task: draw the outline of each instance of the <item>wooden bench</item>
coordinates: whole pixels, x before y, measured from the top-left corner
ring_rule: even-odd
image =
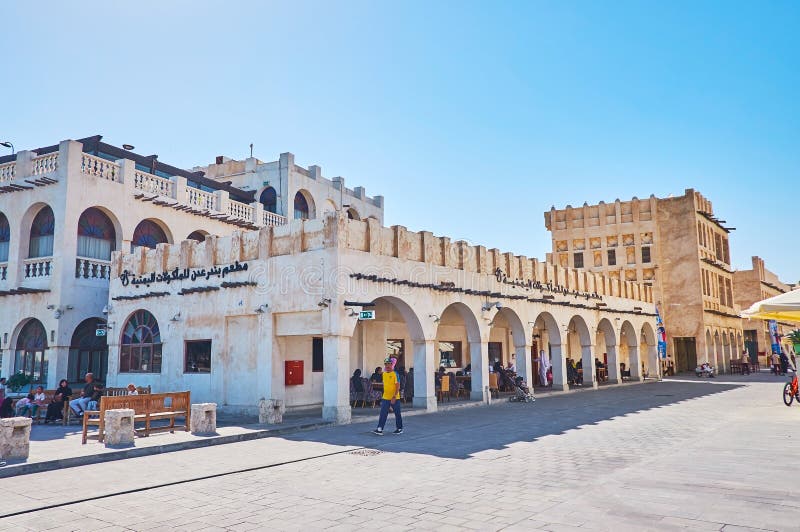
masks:
[[[190,421],[190,391],[153,394],[109,396],[101,397],[98,411],[86,411],[83,416],[83,424],[82,443],[85,444],[87,440],[87,432],[89,425],[98,425],[98,441],[102,442],[104,438],[104,419],[106,410],[117,409],[134,409],[134,423],[144,423],[144,428],[135,429],[145,437],[154,432],[166,431],[173,432],[177,428],[181,428],[185,431],[189,431]],[[151,421],[169,419],[169,425],[161,427],[151,427]],[[184,425],[175,426],[175,422],[178,417],[184,418]]]
[[[103,388],[103,396],[115,396],[128,395],[127,387],[117,388],[113,387]],[[67,404],[65,407],[63,418],[63,424],[66,425],[70,422],[70,418],[72,415],[72,411]],[[151,394],[151,388],[149,385],[145,387],[136,387],[138,395]],[[75,393],[73,394],[72,399],[80,397],[81,390],[80,389]]]

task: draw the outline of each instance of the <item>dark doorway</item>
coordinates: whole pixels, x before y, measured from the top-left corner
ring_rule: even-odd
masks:
[[[744,345],[749,353],[751,363],[758,363],[758,345],[757,330],[744,330]]]
[[[688,371],[694,371],[697,366],[696,341],[694,337],[677,337],[673,339],[674,341],[676,370],[681,372]]]

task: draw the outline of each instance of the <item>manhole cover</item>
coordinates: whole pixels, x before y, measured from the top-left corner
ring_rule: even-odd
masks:
[[[378,455],[383,453],[382,451],[374,449],[359,449],[357,450],[351,451],[347,454],[353,455],[362,456],[373,456]]]

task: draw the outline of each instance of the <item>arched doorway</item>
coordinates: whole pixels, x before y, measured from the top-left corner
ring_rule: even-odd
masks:
[[[196,230],[189,234],[187,238],[189,240],[193,240],[199,242],[204,242],[206,237],[208,234],[207,232],[200,230]]]
[[[49,206],[45,206],[36,215],[32,223],[29,243],[28,258],[50,257],[53,253],[53,247],[55,220],[53,211]]]
[[[730,338],[728,333],[722,332],[722,356],[721,367],[717,369],[721,373],[728,373],[730,367],[731,353],[731,349]]]
[[[461,351],[460,364],[444,369],[471,373],[469,379],[463,381],[465,391],[471,399],[484,400],[484,387],[489,384],[489,364],[490,356],[502,356],[502,353],[489,352],[495,348],[491,342],[482,343],[480,329],[477,319],[471,309],[465,304],[458,302],[449,305],[439,314],[436,330],[436,351],[434,363],[436,368],[441,367],[442,361],[450,358],[446,353],[452,346],[459,345]],[[434,377],[432,373],[429,379],[432,383]]]
[[[349,219],[356,220],[360,220],[360,217],[358,213],[355,209],[351,207],[351,208],[347,209],[347,215]]]
[[[497,365],[506,370],[498,375],[498,384],[501,390],[513,391],[513,376],[522,376],[523,380],[530,385],[532,381],[530,347],[531,341],[527,336],[522,321],[515,311],[507,307],[501,307],[492,315],[495,311],[491,308],[483,311],[486,318],[491,318],[489,324],[488,349],[489,372],[497,372]]]
[[[706,349],[706,356],[705,361],[714,364],[714,341],[712,337],[710,329],[707,330],[705,335]]]
[[[120,373],[160,373],[162,361],[162,347],[158,322],[152,314],[145,310],[137,310],[126,322],[122,330],[120,353]]]
[[[620,329],[620,343],[626,347],[627,355],[627,362],[626,371],[630,371],[630,377],[632,381],[637,381],[641,380],[642,365],[640,361],[639,348],[639,340],[637,332],[629,321],[625,320]]]
[[[597,333],[597,347],[604,347],[604,351],[602,355],[597,357],[602,361],[606,367],[606,373],[607,383],[612,384],[620,384],[620,374],[619,359],[617,351],[617,339],[612,323],[606,318],[602,318],[598,324]]]
[[[314,204],[310,194],[304,190],[300,190],[296,194],[293,201],[294,219],[311,219],[315,217]]]
[[[548,365],[552,368],[553,385],[552,386],[554,390],[568,390],[569,386],[567,381],[566,370],[566,358],[563,352],[565,348],[562,344],[563,340],[558,324],[553,316],[548,312],[541,312],[534,322],[533,336],[539,336],[542,346],[540,349],[539,358],[547,358]]]
[[[46,330],[41,322],[36,319],[30,319],[23,327],[19,334],[16,344],[14,370],[15,374],[21,372],[30,378],[32,384],[40,384],[45,385],[47,381],[48,365],[48,347]]]
[[[4,263],[8,261],[10,241],[10,225],[6,216],[0,211],[0,263]],[[5,280],[4,272],[0,272],[0,280]]]
[[[272,186],[268,186],[261,192],[260,196],[259,201],[262,205],[265,211],[277,214],[277,195],[276,191]]]
[[[131,243],[132,251],[137,247],[143,246],[154,250],[159,243],[169,243],[169,240],[162,226],[152,220],[148,219],[140,222],[135,229]]]
[[[645,366],[645,371],[642,375],[651,378],[658,378],[660,371],[660,362],[658,359],[658,353],[656,335],[653,327],[650,323],[646,322],[642,325],[641,332],[641,337],[640,342],[642,354],[641,356]]]
[[[108,353],[107,336],[97,336],[96,331],[100,329],[105,330],[106,322],[99,318],[90,318],[80,323],[73,333],[70,345],[67,376],[68,381],[72,383],[82,382],[85,374],[91,372],[96,380],[103,382],[107,373]]]
[[[567,363],[572,362],[576,367],[579,376],[584,386],[596,387],[596,375],[595,360],[592,337],[585,321],[581,316],[576,315],[571,318],[567,328],[568,332],[567,341]]]
[[[393,296],[383,296],[374,300],[371,309],[375,311],[375,320],[356,321],[351,343],[349,366],[353,371],[360,368],[362,378],[369,379],[376,368],[382,368],[384,361],[387,357],[394,357],[398,359],[396,370],[404,369],[401,376],[404,398],[412,399],[414,406],[436,411],[436,397],[432,383],[434,368],[434,342],[426,342],[420,319],[410,305],[401,298]],[[428,384],[428,376],[432,382]]]
[[[113,224],[109,217],[101,210],[93,207],[84,211],[79,218],[77,232],[78,236],[77,245],[77,257],[110,261],[112,252],[116,249],[116,232]]]
[[[719,361],[721,358],[721,342],[719,333],[718,331],[714,333],[713,360],[709,360],[709,364],[710,362],[718,372],[719,370]]]

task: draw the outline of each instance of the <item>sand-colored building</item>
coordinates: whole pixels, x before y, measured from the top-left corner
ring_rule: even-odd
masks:
[[[790,291],[791,287],[779,279],[777,275],[765,268],[764,260],[757,256],[752,256],[752,269],[734,271],[734,296],[737,303],[744,309],[759,301]],[[755,319],[743,319],[744,346],[748,349],[751,357],[758,356],[762,365],[766,364],[766,358],[771,352],[771,341],[769,331],[769,325],[767,321]],[[778,321],[777,326],[778,333],[782,338],[783,348],[788,352],[793,349],[791,343],[786,336],[798,326]]]
[[[681,197],[634,199],[579,207],[553,208],[544,214],[546,227],[552,233],[552,253],[548,255],[548,262],[565,267],[583,268],[622,280],[643,282],[653,286],[656,302],[665,322],[669,357],[678,371],[693,370],[698,362],[709,361],[725,371],[742,350],[743,341],[741,320],[735,307],[728,235],[732,229],[714,215],[711,202],[694,189],[687,189]]]

